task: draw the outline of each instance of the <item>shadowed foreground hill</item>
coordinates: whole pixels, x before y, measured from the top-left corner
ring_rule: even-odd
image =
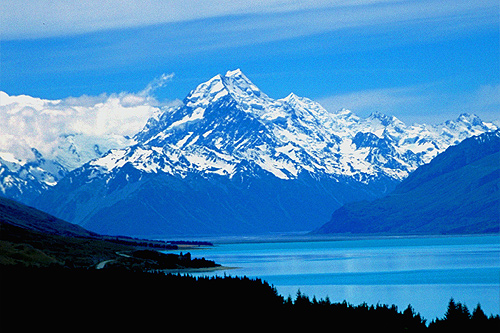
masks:
[[[53,235],[77,237],[89,237],[98,236],[98,234],[87,230],[77,225],[66,222],[51,215],[13,200],[5,198],[0,196],[0,222],[30,230]]]
[[[90,267],[102,260],[108,260],[116,257],[116,252],[130,250],[131,248],[102,240],[98,234],[89,231],[79,226],[66,222],[46,213],[12,200],[0,197],[0,264],[9,265],[22,265],[43,267],[53,265],[63,265],[71,267]]]
[[[165,241],[138,239],[121,236],[104,236],[89,231],[79,226],[63,221],[43,212],[15,201],[0,197],[0,265],[12,265],[42,267],[59,266],[88,269],[98,265],[102,267],[106,266],[123,267],[134,270],[174,269],[195,268],[213,268],[219,266],[212,261],[194,258],[188,253],[184,255],[166,254],[153,250],[176,249],[181,242],[174,244]],[[182,246],[185,250],[200,245],[210,246],[209,242],[188,242]]]
[[[449,148],[426,165],[420,167],[405,180],[389,195],[371,202],[358,202],[346,205],[334,212],[330,221],[314,232],[319,233],[373,233],[454,234],[477,233],[494,233],[500,230],[500,132],[496,131],[467,139],[458,145]]]

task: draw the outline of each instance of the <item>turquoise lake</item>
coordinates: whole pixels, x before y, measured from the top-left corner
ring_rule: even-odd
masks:
[[[484,236],[389,238],[347,240],[247,242],[221,243],[211,248],[190,251],[193,257],[205,258],[235,269],[206,273],[191,274],[197,276],[223,275],[257,277],[273,285],[282,296],[294,298],[298,290],[310,297],[314,296],[318,299],[329,297],[332,302],[346,301],[355,305],[365,302],[369,304],[394,304],[403,311],[409,304],[429,321],[437,317],[443,317],[450,298],[463,303],[472,311],[479,302],[487,315],[500,313],[500,235]]]

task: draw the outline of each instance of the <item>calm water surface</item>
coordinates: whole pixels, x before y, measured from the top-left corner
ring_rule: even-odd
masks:
[[[328,296],[333,303],[345,300],[352,304],[360,304],[364,302],[371,304],[396,304],[401,311],[409,304],[428,320],[443,316],[450,298],[466,304],[471,312],[479,302],[487,315],[500,313],[500,235],[491,236],[396,238],[332,241],[305,241],[238,243],[218,244],[214,248],[190,251],[194,257],[204,257],[228,267],[239,267],[235,269],[208,273],[193,274],[207,276],[222,275],[258,277],[275,286],[281,295],[294,297],[298,290],[311,297],[315,296],[319,299]]]

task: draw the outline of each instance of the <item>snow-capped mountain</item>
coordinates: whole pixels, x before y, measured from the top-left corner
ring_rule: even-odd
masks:
[[[147,114],[153,107],[146,105],[135,107],[131,101],[130,95],[102,95],[94,97],[84,96],[77,98],[69,97],[62,100],[49,100],[23,95],[11,96],[0,90],[0,194],[9,197],[26,202],[37,196],[46,189],[54,185],[68,172],[94,159],[103,156],[109,149],[128,147],[135,142],[121,133],[110,133],[108,128],[114,128],[120,119],[116,115],[122,114],[123,119],[136,119],[134,113]],[[124,124],[125,131],[129,130],[130,124]],[[144,123],[132,132],[133,136]]]
[[[183,106],[169,109],[156,117],[150,119],[145,127],[135,138],[142,148],[112,151],[109,155],[91,162],[91,166],[99,167],[99,171],[106,172],[129,162],[139,170],[146,172],[163,172],[180,175],[195,171],[207,174],[212,173],[232,177],[239,172],[238,165],[245,161],[251,163],[281,179],[295,179],[304,171],[316,177],[326,175],[339,178],[352,177],[365,183],[384,177],[400,181],[420,165],[426,163],[449,146],[456,144],[465,138],[495,129],[494,125],[482,122],[478,117],[464,114],[457,119],[438,126],[415,125],[407,126],[396,118],[376,113],[364,120],[345,109],[330,114],[317,103],[311,100],[291,94],[284,99],[274,100],[259,90],[240,70],[228,72],[225,76],[219,75],[200,85],[187,96]]]
[[[272,99],[261,91],[238,69],[214,77],[191,91],[180,106],[168,108],[150,118],[146,125],[134,138],[135,144],[122,149],[114,149],[74,170],[36,201],[36,206],[59,217],[99,232],[144,235],[257,232],[311,230],[327,221],[333,210],[350,201],[376,198],[386,193],[420,165],[427,163],[442,151],[468,137],[496,129],[495,125],[482,122],[477,116],[463,114],[458,119],[437,126],[417,125],[408,126],[394,117],[374,113],[364,120],[345,109],[331,113],[312,100],[291,94],[283,99]]]
[[[55,185],[70,171],[79,167],[88,162],[101,157],[112,148],[128,146],[133,140],[121,137],[104,138],[96,137],[88,137],[81,135],[69,135],[59,138],[54,159],[46,158],[35,148],[30,148],[33,157],[25,158],[20,158],[9,152],[0,151],[0,195],[15,199],[19,201],[27,203],[33,200],[46,190]]]
[[[0,193],[7,197],[16,199],[22,201],[29,201],[34,199],[47,189],[50,186],[54,186],[60,179],[64,177],[67,172],[66,168],[56,162],[44,159],[42,155],[34,148],[32,150],[35,160],[25,161],[16,158],[12,153],[0,152]]]

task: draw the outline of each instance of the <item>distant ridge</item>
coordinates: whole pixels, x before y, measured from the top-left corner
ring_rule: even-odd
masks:
[[[391,194],[371,202],[359,202],[348,204],[335,211],[330,221],[315,231],[315,233],[416,233],[444,234],[467,233],[495,233],[500,231],[500,130],[467,139],[456,146],[452,146],[429,163],[420,167],[399,185]]]

